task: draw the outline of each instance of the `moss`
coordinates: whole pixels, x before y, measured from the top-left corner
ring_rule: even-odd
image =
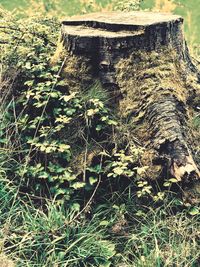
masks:
[[[129,118],[129,124],[135,124],[132,135],[139,139],[145,148],[145,161],[140,164],[150,166],[145,173],[153,179],[161,173],[161,166],[154,166],[153,161],[158,155],[160,144],[164,143],[171,138],[180,138],[182,140],[183,126],[186,136],[186,120],[190,115],[186,107],[190,98],[194,98],[200,92],[196,77],[188,69],[187,62],[183,62],[175,51],[169,48],[162,48],[159,52],[151,51],[131,51],[126,57],[121,59],[115,66],[117,82],[121,90],[123,97],[119,104],[119,112],[122,118]],[[166,106],[163,101],[167,98],[169,102],[172,96],[174,100],[174,105],[179,105],[180,110],[177,110],[177,122],[173,119],[170,124],[171,117],[167,118],[167,114],[162,113],[162,107]],[[157,115],[152,113],[152,106],[156,103],[161,103]],[[149,116],[155,116],[154,125],[158,119],[160,124],[151,126]],[[172,114],[173,106],[170,112],[169,108],[169,114]],[[162,122],[166,122],[166,129]],[[160,119],[163,115],[164,119]],[[154,106],[154,113],[156,109]],[[153,148],[154,153],[151,152]]]
[[[104,151],[103,150],[102,147],[98,146],[98,144],[93,143],[91,144],[87,144],[87,147],[83,146],[80,150],[76,150],[76,152],[73,156],[73,158],[71,162],[70,161],[70,166],[74,173],[76,173],[76,175],[80,175],[84,173],[88,167],[92,166],[93,163],[98,156],[99,158],[100,152]]]
[[[62,42],[58,42],[57,48],[51,60],[51,64],[53,65],[59,61],[63,61],[64,65],[61,73],[62,85],[68,93],[69,92],[79,91],[88,87],[94,82],[93,71],[90,58],[85,56],[79,56],[73,55],[65,49]]]
[[[64,78],[64,82],[66,82],[66,85],[70,91],[79,91],[85,89],[85,88],[90,86],[94,81],[94,79],[92,75],[92,70],[90,62],[90,59],[87,58],[83,56],[79,56],[71,55],[68,53],[66,53],[66,63],[63,69],[62,76]]]
[[[50,62],[51,66],[55,66],[60,59],[63,59],[66,52],[63,46],[63,43],[59,40],[57,43],[56,49],[52,57],[51,58]]]
[[[145,116],[147,108],[164,96],[172,95],[179,102],[185,105],[189,98],[195,95],[196,91],[200,92],[200,86],[198,85],[194,75],[187,75],[188,73],[185,63],[181,61],[173,50],[168,49],[164,49],[159,52],[161,53],[153,52],[131,52],[128,57],[121,59],[116,66],[116,70],[117,82],[121,90],[123,97],[119,104],[120,108],[120,115],[125,118],[132,117],[132,121],[141,123],[142,120],[145,121]],[[142,131],[141,138],[144,134]]]
[[[179,59],[178,59],[173,51],[164,50],[159,53],[155,52],[134,52],[129,55],[129,57],[121,59],[116,66],[117,83],[118,83],[122,91],[124,97],[120,104],[121,108],[120,111],[122,115],[127,116],[136,106],[139,111],[142,108],[141,112],[149,105],[157,99],[163,95],[172,94],[180,101],[185,103],[187,99],[188,94],[184,79],[181,76],[181,71],[185,71],[182,63],[178,63]],[[179,67],[176,66],[179,64]]]

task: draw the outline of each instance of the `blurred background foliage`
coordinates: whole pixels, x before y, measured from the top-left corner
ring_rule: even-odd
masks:
[[[10,1],[6,0],[0,0],[0,5],[7,9],[11,11],[18,12],[25,10],[29,15],[37,11],[50,13],[62,17],[67,15],[72,16],[70,15],[85,13],[99,10],[100,11],[108,11],[118,9],[131,10],[141,8],[146,10],[150,10],[166,12],[170,12],[178,14],[184,17],[185,21],[185,27],[186,37],[188,42],[194,51],[197,52],[199,48],[200,39],[200,35],[198,34],[200,30],[200,25],[198,15],[200,11],[200,0],[122,0],[124,1],[116,0],[44,0],[40,1],[36,0],[14,0]]]

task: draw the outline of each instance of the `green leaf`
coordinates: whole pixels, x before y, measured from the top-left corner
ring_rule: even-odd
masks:
[[[29,80],[25,82],[24,85],[31,86],[33,86],[34,82],[34,80]]]
[[[175,178],[171,178],[168,180],[172,183],[177,183],[179,181]]]
[[[111,262],[110,261],[106,261],[106,262],[100,265],[99,267],[110,267],[111,266]]]
[[[75,92],[73,93],[72,93],[69,95],[62,96],[62,99],[66,102],[67,102],[74,98],[77,93]]]
[[[95,110],[97,109],[88,109],[87,112],[87,116],[89,116],[90,117],[95,115],[97,111]]]
[[[80,210],[80,204],[78,203],[73,203],[71,207],[72,210],[75,211],[79,212]]]
[[[101,116],[101,121],[106,121],[108,118],[108,116],[103,116],[102,118]]]
[[[98,124],[96,127],[96,131],[101,131],[103,127],[103,126]]]
[[[45,151],[47,154],[52,152],[52,147],[50,146],[46,148]],[[41,150],[42,152],[42,149]]]
[[[38,178],[43,179],[47,179],[49,176],[47,172],[43,172],[39,174]]]
[[[114,204],[112,207],[117,210],[121,209],[118,207],[120,206],[118,206]]]
[[[104,249],[106,252],[105,256],[107,259],[107,260],[111,258],[116,254],[115,245],[116,244],[114,244],[109,241],[105,240],[100,240],[102,241],[99,241],[102,248],[104,248]]]
[[[69,150],[70,148],[70,146],[66,144],[60,144],[58,150],[60,152],[64,152]]]
[[[198,208],[196,207],[192,207],[189,211],[188,213],[193,216],[200,214],[200,212]]]
[[[76,111],[76,109],[72,108],[68,108],[70,109],[66,109],[64,110],[68,116],[69,116],[73,115]]]
[[[117,126],[115,125],[119,124],[115,121],[113,120],[108,120],[108,124],[111,125]]]
[[[68,171],[65,171],[63,177],[62,175],[62,179],[70,182],[71,181],[77,180],[76,179],[76,175],[75,175]]]
[[[31,69],[31,62],[26,62],[25,67],[28,71],[29,70]]]
[[[113,172],[118,175],[122,175],[124,171],[122,168],[118,167],[117,167],[113,169]]]
[[[57,82],[57,85],[62,86],[66,86],[66,81],[64,80],[59,80],[61,81]]]
[[[165,187],[168,187],[172,184],[170,182],[166,182],[162,185]]]
[[[93,177],[89,177],[89,181],[90,185],[96,184],[95,183],[99,180],[97,178]]]
[[[104,220],[100,222],[99,225],[102,226],[106,226],[110,223],[108,222],[110,221]]]
[[[66,254],[65,252],[59,252],[58,254],[58,258],[61,260],[63,260]]]
[[[67,189],[61,188],[55,190],[56,195],[65,195],[67,191]]]
[[[51,92],[50,95],[52,98],[56,98],[59,97],[59,93],[57,92]]]
[[[81,182],[77,182],[71,185],[71,187],[75,189],[79,189],[83,188],[86,184],[87,183]]]

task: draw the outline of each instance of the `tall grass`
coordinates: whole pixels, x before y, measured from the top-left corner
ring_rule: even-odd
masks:
[[[41,199],[32,199],[31,195],[16,195],[17,188],[1,176],[0,187],[0,218],[1,226],[0,230],[1,238],[1,249],[2,253],[11,259],[16,266],[39,266],[43,267],[52,266],[64,266],[69,267],[88,266],[137,266],[135,267],[172,266],[195,267],[199,266],[200,253],[199,246],[200,223],[197,216],[188,216],[186,210],[180,211],[178,205],[176,198],[170,198],[158,208],[140,203],[132,194],[119,192],[114,193],[111,199],[105,200],[91,209],[90,213],[86,212],[81,214],[77,217],[78,211],[66,209],[64,205],[55,205],[54,200],[42,200],[42,207],[41,204]]]

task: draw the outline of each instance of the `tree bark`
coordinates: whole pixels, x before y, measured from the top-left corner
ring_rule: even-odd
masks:
[[[128,13],[114,12],[107,13],[95,13],[77,17],[73,17],[68,20],[62,22],[62,39],[65,47],[72,55],[88,57],[92,68],[94,77],[98,77],[104,86],[115,86],[120,91],[121,97],[118,107],[119,113],[122,118],[136,125],[136,128],[132,134],[138,137],[144,146],[148,149],[156,151],[156,158],[152,159],[156,162],[167,162],[170,174],[179,181],[187,182],[193,180],[199,180],[200,173],[196,164],[193,158],[187,122],[191,103],[193,98],[199,93],[199,81],[200,77],[197,69],[191,60],[184,37],[183,30],[183,19],[175,15],[147,12],[132,12]]]

